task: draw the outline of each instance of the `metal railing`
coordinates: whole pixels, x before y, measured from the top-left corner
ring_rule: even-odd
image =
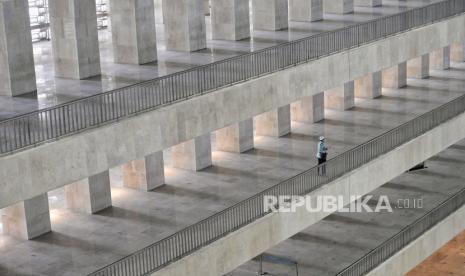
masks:
[[[365,275],[398,252],[411,242],[419,237],[438,223],[462,207],[465,203],[465,189],[462,189],[461,191],[449,198],[438,206],[414,222],[403,229],[398,233],[373,250],[368,253],[353,264],[337,274],[336,276],[358,276]]]
[[[26,114],[0,122],[0,154],[9,153],[105,124],[178,101],[187,99],[223,87],[264,75],[354,47],[450,17],[465,12],[465,5],[463,0],[446,0],[446,1],[411,10],[336,30],[322,33],[306,38],[294,41],[187,70],[130,86],[106,92]]]
[[[422,115],[371,140],[339,155],[329,160],[326,164],[326,176],[318,175],[318,165],[298,175],[269,188],[239,203],[209,217],[145,248],[110,265],[89,275],[96,276],[102,276],[145,275],[155,271],[187,255],[268,214],[268,211],[264,210],[264,196],[304,195],[332,181],[408,141],[465,112],[465,95],[458,98]]]

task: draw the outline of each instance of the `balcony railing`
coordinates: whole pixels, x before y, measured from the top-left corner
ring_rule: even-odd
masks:
[[[404,228],[398,233],[365,255],[353,264],[336,275],[337,276],[360,276],[364,275],[375,268],[401,250],[410,243],[419,237],[438,223],[462,207],[465,203],[465,189],[463,189],[448,199],[413,223]]]
[[[275,196],[304,195],[328,183],[386,153],[443,123],[465,112],[465,95],[464,95],[420,116],[373,139],[333,158],[326,163],[326,176],[318,175],[318,167],[314,167],[298,175],[269,188],[239,203],[209,217],[118,261],[89,275],[96,276],[132,276],[145,275],[156,271],[173,262],[182,258],[240,228],[270,213],[264,209],[264,197],[269,196]]]
[[[0,154],[11,153],[15,151],[34,146],[53,140],[116,121],[131,116],[209,92],[230,85],[284,69],[305,62],[371,42],[415,28],[423,26],[465,12],[465,5],[463,0],[448,0],[416,9],[331,31],[322,33],[306,38],[282,44],[255,52],[242,55],[140,83],[48,108],[36,111],[0,122]]]

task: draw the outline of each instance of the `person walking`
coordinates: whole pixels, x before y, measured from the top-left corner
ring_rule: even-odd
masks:
[[[326,146],[325,142],[325,138],[326,137],[322,136],[319,138],[319,142],[317,148],[317,155],[316,155],[318,162],[318,173],[320,176],[320,169],[322,174],[322,175],[326,175],[326,166],[325,164],[327,156],[327,152],[328,148]]]

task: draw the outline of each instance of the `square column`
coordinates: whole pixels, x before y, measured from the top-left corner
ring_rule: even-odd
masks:
[[[210,0],[203,0],[204,5],[204,9],[205,15],[210,15]]]
[[[430,56],[430,65],[431,69],[436,69],[445,70],[450,68],[450,46],[449,46],[442,48],[431,53]]]
[[[163,0],[154,0],[155,18],[155,22],[158,24],[163,24],[164,22],[163,4]]]
[[[300,101],[296,102],[291,105],[291,120],[299,122],[310,123],[315,123],[320,121],[324,119],[324,111],[325,99],[324,92],[315,95],[303,97]]]
[[[249,0],[213,0],[211,7],[212,39],[223,40],[241,40],[250,37],[250,23]]]
[[[48,198],[47,194],[43,194],[35,197],[2,209],[2,214],[3,232],[8,235],[30,240],[47,233],[51,231],[51,223],[50,218]]]
[[[346,14],[355,12],[354,11],[354,0],[323,0],[324,8],[324,13],[325,13]]]
[[[65,186],[66,199],[68,208],[77,211],[93,214],[112,206],[109,170],[106,171],[83,180]]]
[[[216,144],[217,150],[230,152],[241,153],[245,152],[254,148],[254,134],[253,119],[250,119],[243,121],[216,131]]]
[[[288,0],[252,0],[253,18],[253,28],[256,30],[262,30],[273,31],[280,30],[288,28]]]
[[[204,0],[163,0],[164,23],[166,40],[166,46],[167,50],[182,51],[190,52],[206,48],[206,30]]]
[[[129,188],[136,189],[144,191],[150,191],[161,186],[165,185],[164,169],[164,165],[163,152],[162,151],[149,155],[142,159],[132,161],[122,166],[123,180],[124,186]]]
[[[355,89],[353,81],[345,83],[343,86],[338,87],[325,91],[324,95],[325,95],[324,101],[325,107],[333,109],[342,110],[342,111],[351,109],[355,106],[354,93],[354,89]]]
[[[93,76],[100,75],[100,61],[99,46],[97,28],[96,5],[95,0],[49,0],[50,25],[55,74],[58,77],[77,79],[84,79]]]
[[[189,141],[180,144],[173,147],[172,146],[171,157],[173,167],[195,171],[199,171],[208,167],[212,166],[211,141],[210,134],[205,134]]]
[[[424,79],[429,77],[429,67],[430,63],[429,54],[426,54],[419,57],[412,59],[407,62],[407,73],[408,77],[413,78]]]
[[[355,96],[361,98],[366,98],[373,99],[381,96],[382,94],[382,73],[383,72],[379,71],[372,74],[370,74],[356,80],[355,81]]]
[[[465,60],[465,43],[463,42],[459,42],[461,43],[453,43],[451,46],[451,60],[453,60],[455,62],[464,62]]]
[[[382,6],[382,0],[354,0],[354,5],[357,6],[367,6],[371,7]]]
[[[318,21],[323,19],[323,4],[323,0],[289,0],[289,20],[294,21]],[[325,2],[329,0],[324,0]]]
[[[290,105],[286,105],[276,109],[259,115],[255,117],[255,130],[257,135],[279,137],[289,134],[291,131]]]
[[[154,0],[110,0],[111,10],[110,14],[111,20],[112,44],[113,48],[114,60],[117,63],[142,64],[157,61],[157,53],[155,19]]]
[[[382,75],[382,77],[383,87],[390,88],[401,88],[407,86],[407,62],[403,62],[399,64],[390,68],[383,70]]]
[[[30,26],[29,9],[27,0],[2,0],[0,3],[0,96],[15,96],[36,91],[36,80],[34,64],[32,41]]]

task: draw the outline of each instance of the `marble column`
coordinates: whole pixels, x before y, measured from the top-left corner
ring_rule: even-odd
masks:
[[[329,1],[327,0],[289,0],[289,20],[294,21],[318,21],[323,19],[323,1]]]
[[[429,54],[425,54],[421,56],[413,59],[412,59],[407,62],[407,76],[411,78],[424,79],[429,77],[429,67],[430,63]]]
[[[132,161],[126,164],[121,167],[123,175],[123,186],[130,188],[145,191],[150,191],[164,185],[165,184],[163,151],[161,151],[153,154],[149,155],[142,159]]]
[[[204,12],[204,0],[163,0],[164,23],[166,42],[166,46],[167,50],[182,51],[190,52],[206,48],[206,26]]]
[[[464,42],[460,42],[458,43],[453,43],[451,46],[451,60],[455,62],[464,62],[465,60],[465,44]]]
[[[158,24],[163,24],[164,22],[163,4],[163,0],[154,0],[155,18],[155,22]]]
[[[20,202],[2,209],[1,216],[2,214],[3,233],[7,235],[29,240],[38,237],[51,231],[51,225],[49,208],[48,197],[46,193],[33,198]]]
[[[0,96],[16,96],[36,91],[36,81],[30,25],[28,2],[27,0],[2,0],[0,3]]]
[[[325,99],[324,92],[309,96],[303,97],[300,101],[296,102],[291,105],[291,120],[294,121],[308,123],[315,123],[320,121],[324,119],[324,113]]]
[[[109,170],[106,171],[82,180],[65,186],[66,201],[68,208],[79,212],[83,212],[93,214],[112,206]]]
[[[273,31],[280,30],[288,28],[288,0],[252,0],[253,28],[256,30],[262,30]]]
[[[383,87],[390,88],[401,88],[407,86],[407,62],[403,62],[390,68],[385,69],[382,73],[382,77]]]
[[[143,64],[153,62],[157,60],[157,46],[155,22],[154,0],[110,0],[110,9],[112,40],[114,60],[116,63]]]
[[[237,153],[241,153],[245,152],[254,148],[254,130],[253,119],[248,119],[216,131],[216,144],[217,150]]]
[[[77,79],[83,79],[94,76],[100,75],[100,60],[99,45],[97,29],[96,6],[95,0],[49,0],[50,27],[52,39],[52,44],[55,74],[58,77]]]
[[[204,5],[204,9],[205,15],[210,15],[210,0],[203,0]]]
[[[432,69],[436,69],[445,70],[450,68],[450,46],[446,46],[431,53],[430,56],[430,68]]]
[[[379,71],[374,73],[367,75],[354,81],[355,87],[355,96],[361,98],[366,98],[373,99],[382,96],[382,73],[383,72]]]
[[[357,6],[366,6],[373,7],[382,6],[382,0],[354,0],[354,5]]]
[[[279,137],[289,134],[291,131],[290,105],[286,105],[276,109],[259,115],[255,117],[255,130],[257,135]]]
[[[342,86],[327,90],[324,94],[325,96],[324,102],[326,107],[331,109],[342,110],[349,110],[355,106],[354,93],[354,89],[355,89],[353,81],[346,83]]]
[[[213,0],[211,4],[211,15],[212,35],[212,39],[219,40],[241,40],[250,37],[250,23],[249,0]]]
[[[324,13],[325,13],[346,14],[355,12],[354,11],[354,0],[323,0]]]
[[[212,166],[211,141],[210,134],[206,134],[195,138],[191,140],[172,147],[171,156],[172,166],[178,168],[196,171],[199,171],[208,167]]]

